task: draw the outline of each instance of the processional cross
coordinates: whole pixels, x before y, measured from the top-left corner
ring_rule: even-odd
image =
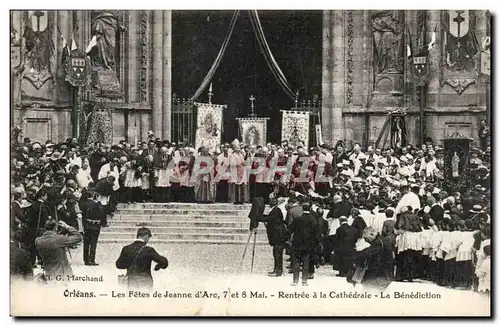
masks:
[[[46,14],[42,11],[36,11],[32,14],[36,17],[37,17],[37,30],[35,31],[39,32],[40,30],[40,18],[44,16]]]
[[[213,95],[212,90],[212,84],[211,82],[208,94],[209,98],[209,104],[212,104],[211,100]]]
[[[254,104],[255,98],[252,94],[249,99],[251,102],[251,114],[252,116],[256,115],[254,113]]]
[[[457,23],[457,31],[458,37],[461,37],[460,31],[460,27],[461,23],[465,21],[465,18],[461,16],[464,12],[464,10],[457,10],[456,13],[457,13],[457,17],[453,18],[453,21]]]

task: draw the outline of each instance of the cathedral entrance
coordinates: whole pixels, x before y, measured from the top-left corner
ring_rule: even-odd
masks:
[[[222,127],[222,142],[230,142],[237,138],[242,140],[237,119],[247,117],[252,113],[250,95],[255,96],[254,113],[259,117],[269,118],[267,125],[267,142],[281,143],[281,126],[282,116],[280,110],[289,109],[295,106],[295,92],[299,93],[299,102],[313,100],[313,96],[321,98],[322,38],[322,11],[259,11],[260,22],[270,49],[293,91],[292,97],[286,94],[276,79],[275,72],[271,70],[259,45],[248,11],[241,11],[233,29],[232,35],[220,64],[210,81],[212,85],[212,103],[228,106],[223,112]],[[173,22],[172,49],[172,93],[188,98],[196,92],[217,56],[225,39],[234,11],[174,11],[172,15]],[[172,112],[172,138],[178,141],[183,137],[193,137],[194,131],[186,129],[186,124],[196,127],[196,114],[192,111],[187,112],[183,106],[176,106],[173,101]],[[195,101],[208,104],[208,84],[204,91]]]

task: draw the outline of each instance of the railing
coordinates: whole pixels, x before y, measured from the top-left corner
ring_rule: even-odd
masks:
[[[180,98],[174,95],[172,98],[172,141],[179,143],[188,143],[194,145],[195,140],[196,128],[196,111],[194,103],[190,99],[186,98]]]

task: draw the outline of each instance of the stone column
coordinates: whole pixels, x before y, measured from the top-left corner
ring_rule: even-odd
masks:
[[[163,139],[162,124],[162,112],[163,80],[163,11],[159,10],[154,10],[153,13],[152,53],[152,125],[155,136]]]
[[[163,118],[163,138],[171,140],[172,135],[171,122],[171,86],[172,58],[171,54],[172,52],[172,10],[165,10],[163,13],[163,80],[163,102],[162,106],[163,108],[162,112]]]
[[[322,100],[323,106],[322,110],[324,139],[333,145],[339,140],[343,138],[343,132],[342,109],[345,103],[345,72],[344,49],[344,13],[340,10],[327,11],[323,11],[323,71],[322,92],[323,96]]]

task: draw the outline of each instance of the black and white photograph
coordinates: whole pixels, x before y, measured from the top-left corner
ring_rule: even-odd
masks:
[[[15,318],[48,316],[265,317],[492,317],[492,115],[491,84],[492,14],[489,10],[444,9],[295,9],[199,10],[141,9],[142,3],[135,3],[136,9],[40,9],[10,10],[10,169],[10,315]]]

